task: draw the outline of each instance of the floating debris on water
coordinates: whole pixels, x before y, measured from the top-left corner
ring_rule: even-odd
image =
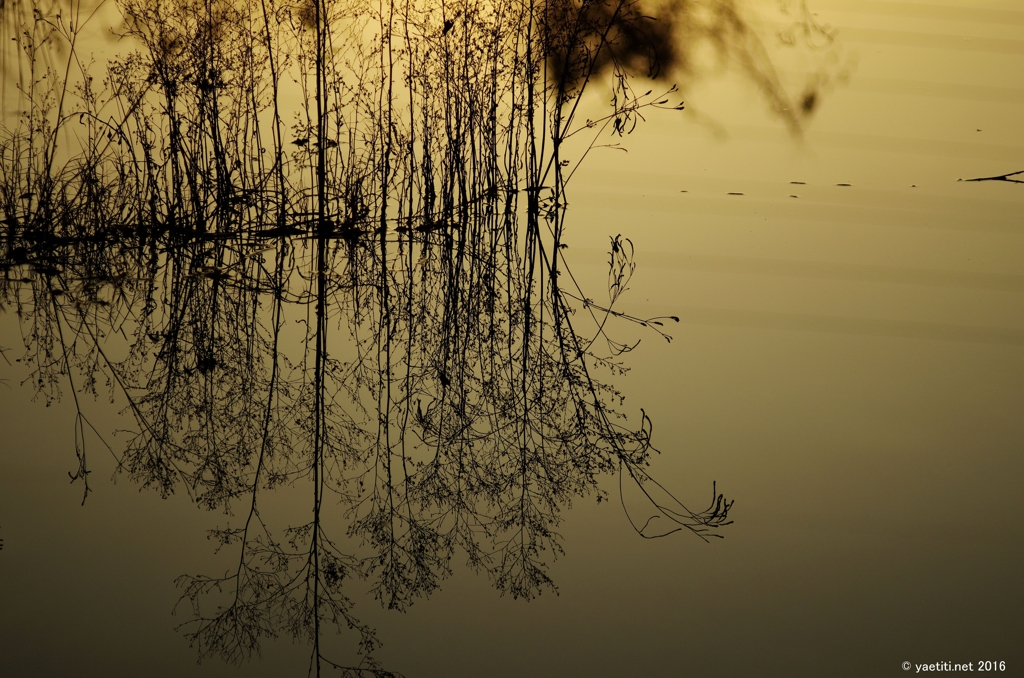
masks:
[[[729,192],[728,195],[738,196],[742,196],[745,194],[741,192]]]
[[[848,183],[837,183],[836,186],[845,187],[849,187],[853,185],[849,183]]]
[[[805,182],[801,181],[791,181],[790,183],[794,185],[805,185]]]

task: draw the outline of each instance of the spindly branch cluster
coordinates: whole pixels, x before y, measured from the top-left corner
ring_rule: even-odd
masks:
[[[551,586],[547,564],[561,552],[560,512],[578,498],[597,493],[601,477],[617,474],[641,487],[654,513],[703,537],[727,522],[728,503],[716,494],[708,511],[691,512],[647,476],[652,427],[646,415],[633,427],[618,410],[622,395],[595,375],[629,347],[598,342],[611,318],[663,326],[614,309],[633,272],[631,243],[612,238],[608,305],[598,305],[572,283],[564,256],[566,140],[584,130],[627,132],[646,107],[679,108],[662,95],[636,94],[628,83],[639,63],[653,76],[666,40],[630,0],[516,2],[353,2],[249,0],[123,0],[124,34],[138,48],[112,61],[99,83],[73,50],[83,16],[41,18],[72,45],[64,79],[31,67],[23,125],[1,137],[0,207],[5,224],[0,302],[20,312],[35,387],[54,399],[67,378],[73,394],[103,387],[136,422],[117,469],[166,496],[183,490],[203,508],[231,510],[242,522],[211,535],[236,549],[235,568],[223,577],[183,577],[179,582],[194,617],[182,627],[201,652],[238,660],[258,649],[261,639],[285,633],[312,641],[315,660],[352,673],[386,673],[370,659],[377,636],[355,618],[342,582],[360,576],[386,607],[401,609],[437,589],[458,557],[488,574],[500,591],[529,599]],[[261,509],[261,493],[282,486],[309,487],[309,520],[282,528]],[[357,629],[364,663],[346,667],[330,662],[321,650],[322,625]],[[610,81],[613,108],[596,122],[575,117],[585,90]],[[85,441],[92,426],[79,406],[78,478],[87,479]],[[117,333],[128,341],[127,357],[111,358],[106,338]]]

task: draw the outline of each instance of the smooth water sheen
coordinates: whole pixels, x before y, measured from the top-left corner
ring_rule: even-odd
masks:
[[[634,419],[642,406],[654,422],[655,476],[685,499],[710,498],[710,480],[736,502],[724,539],[704,543],[686,532],[647,542],[634,534],[619,505],[580,501],[564,515],[565,554],[551,570],[560,593],[525,602],[499,597],[485,579],[460,566],[434,597],[398,615],[357,597],[357,612],[379,630],[383,666],[415,678],[463,676],[903,676],[902,663],[1005,661],[1010,676],[1024,668],[1024,521],[1024,184],[958,181],[1024,170],[1024,8],[1006,0],[948,0],[947,4],[869,0],[812,0],[819,20],[834,27],[842,53],[814,114],[801,138],[792,135],[746,79],[726,69],[684,91],[685,113],[656,112],[616,149],[596,149],[569,184],[568,242],[578,279],[600,287],[605,277],[608,237],[620,233],[635,243],[637,271],[620,309],[640,317],[679,315],[670,343],[628,325],[612,335],[643,343],[626,357],[630,373],[615,380]],[[239,670],[211,659],[196,667],[195,652],[173,631],[176,576],[223,569],[202,531],[224,522],[224,515],[197,510],[184,495],[163,500],[122,478],[108,482],[114,463],[95,445],[91,495],[85,505],[66,474],[74,468],[74,409],[68,398],[50,407],[31,401],[21,364],[0,371],[0,667],[9,676],[301,676],[309,650],[284,638]],[[0,342],[11,362],[21,354],[17,317],[8,308],[0,318]],[[118,404],[85,403],[97,429],[119,429]],[[288,495],[267,500],[288,511]]]

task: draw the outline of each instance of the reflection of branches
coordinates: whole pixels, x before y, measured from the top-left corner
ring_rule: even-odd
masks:
[[[638,431],[624,425],[618,392],[590,374],[595,367],[620,369],[614,361],[591,352],[595,336],[607,336],[610,317],[645,322],[615,309],[633,273],[632,245],[614,237],[609,257],[609,303],[601,307],[580,296],[595,328],[584,334],[572,322],[574,299],[556,282],[569,271],[558,246],[562,210],[549,211],[554,240],[541,239],[539,227],[520,235],[518,210],[500,218],[498,193],[465,209],[471,229],[408,230],[384,241],[315,238],[311,243],[283,238],[254,258],[231,240],[174,240],[172,235],[153,243],[153,256],[131,256],[135,271],[122,279],[119,305],[88,304],[75,282],[39,290],[50,303],[24,315],[39,324],[32,346],[46,346],[46,327],[59,338],[55,359],[36,359],[36,365],[61,364],[61,375],[75,368],[118,385],[139,425],[119,464],[138,481],[168,493],[183,484],[198,503],[211,509],[246,500],[244,523],[214,531],[210,538],[238,550],[235,568],[225,577],[183,577],[178,581],[192,618],[180,627],[205,656],[220,655],[236,662],[258,649],[261,640],[283,632],[317,640],[320,622],[357,630],[366,661],[350,670],[381,672],[368,656],[378,641],[352,614],[352,601],[340,588],[349,579],[369,576],[374,594],[387,606],[401,609],[434,591],[449,573],[456,548],[467,554],[470,566],[488,572],[501,591],[528,598],[554,585],[547,573],[548,556],[561,554],[560,511],[574,498],[598,491],[599,476],[616,472],[645,489],[657,514],[701,534],[723,522],[727,504],[696,515],[647,491],[657,486],[644,469],[652,447],[646,414]],[[308,481],[315,487],[312,520],[286,529],[281,538],[260,511],[260,490]],[[130,264],[116,249],[106,252],[110,261],[92,260],[89,240],[64,244],[67,264],[60,280],[72,280],[83,261],[108,272]],[[133,327],[128,358],[111,362],[102,348],[103,327]],[[306,348],[296,356],[282,339],[292,310],[304,318]],[[348,518],[348,536],[340,541],[330,535],[337,500]],[[348,347],[328,341],[334,325],[349,329]],[[75,312],[58,320],[56,298]],[[74,325],[76,342],[60,341],[65,328]],[[106,324],[93,308],[108,309]]]

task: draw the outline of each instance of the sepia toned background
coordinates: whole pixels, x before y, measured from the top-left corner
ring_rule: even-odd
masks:
[[[1024,10],[1011,1],[894,2],[814,0],[810,8],[836,32],[833,61],[779,64],[794,88],[814,68],[829,76],[804,132],[795,136],[738,69],[723,64],[685,90],[686,112],[655,112],[617,149],[596,149],[569,183],[569,250],[577,278],[599,288],[605,278],[608,237],[620,233],[635,244],[637,271],[620,309],[638,316],[677,315],[671,342],[626,326],[615,336],[643,342],[627,358],[630,373],[616,381],[634,418],[642,406],[654,422],[655,477],[697,505],[711,498],[711,480],[735,502],[733,523],[708,545],[685,533],[647,542],[634,534],[619,505],[583,501],[565,514],[566,553],[551,570],[560,592],[527,603],[499,597],[484,578],[460,568],[435,596],[398,616],[359,599],[358,613],[380,630],[382,664],[410,676],[902,676],[901,662],[1006,660],[1013,675],[1022,665],[1024,537],[1024,186],[1006,182],[958,182],[1024,169]],[[184,496],[164,501],[124,480],[108,482],[114,464],[96,453],[93,492],[85,506],[66,474],[75,467],[72,405],[32,403],[17,363],[0,373],[0,539],[0,660],[12,676],[301,675],[308,650],[282,639],[240,670],[211,660],[197,667],[194,653],[174,631],[175,576],[225,568],[202,533],[225,517],[196,510]],[[100,429],[118,429],[117,406],[98,402],[85,406]],[[10,311],[0,316],[0,346],[19,347],[18,321]]]

